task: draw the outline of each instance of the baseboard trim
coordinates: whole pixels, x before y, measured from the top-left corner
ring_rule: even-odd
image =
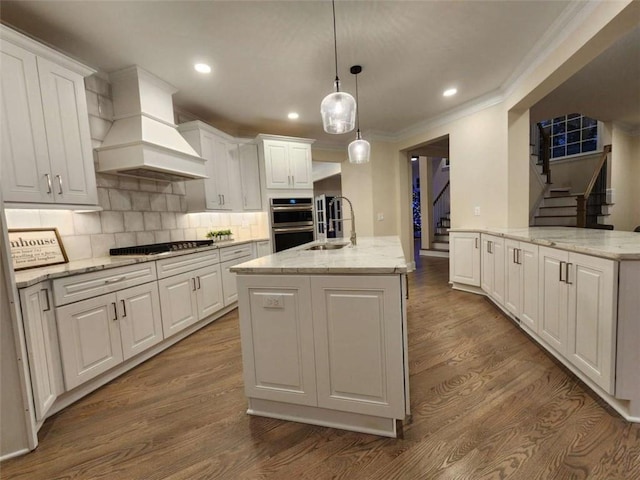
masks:
[[[30,452],[29,448],[25,448],[0,456],[0,462],[2,462],[9,459],[24,455]]]
[[[427,250],[421,249],[419,252],[419,256],[432,257],[449,258],[449,252],[447,251],[435,250]]]

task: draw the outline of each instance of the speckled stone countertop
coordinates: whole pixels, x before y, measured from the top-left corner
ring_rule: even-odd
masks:
[[[452,232],[480,232],[531,243],[615,260],[640,260],[640,233],[623,231],[562,227],[531,227],[514,229],[504,228],[457,228],[448,230]]]
[[[37,268],[15,272],[16,288],[24,288],[38,283],[47,280],[118,267],[144,262],[154,261],[166,258],[194,253],[265,240],[268,239],[253,239],[249,240],[219,242],[209,246],[180,251],[163,253],[151,255],[132,255],[101,257],[74,261],[68,262],[70,263]]]
[[[317,241],[270,255],[262,257],[234,266],[229,270],[241,274],[391,274],[407,273],[408,269],[399,237],[390,236],[386,237],[358,237],[356,246],[348,245],[341,249],[329,250],[308,250],[310,246],[326,243],[348,243],[348,239],[330,239],[326,242]]]

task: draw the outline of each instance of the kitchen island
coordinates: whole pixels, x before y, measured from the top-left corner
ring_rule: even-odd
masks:
[[[407,290],[406,278],[407,265],[398,237],[359,237],[357,247],[339,239],[322,242],[314,242],[234,266],[231,271],[237,273],[238,299],[245,389],[250,414],[394,437],[398,436],[402,422],[410,414],[407,350],[406,304]]]

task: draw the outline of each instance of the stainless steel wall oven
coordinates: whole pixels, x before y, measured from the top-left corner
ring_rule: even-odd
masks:
[[[275,252],[285,250],[314,240],[313,198],[272,198],[270,202],[270,207],[272,234],[272,238]]]

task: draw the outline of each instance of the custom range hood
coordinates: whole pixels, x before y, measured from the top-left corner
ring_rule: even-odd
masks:
[[[174,181],[206,178],[205,162],[178,132],[174,123],[172,96],[177,90],[162,80],[138,67],[134,66],[109,74],[109,79],[111,83],[114,109],[114,121],[101,146],[96,148],[98,164],[97,171],[164,181]]]

